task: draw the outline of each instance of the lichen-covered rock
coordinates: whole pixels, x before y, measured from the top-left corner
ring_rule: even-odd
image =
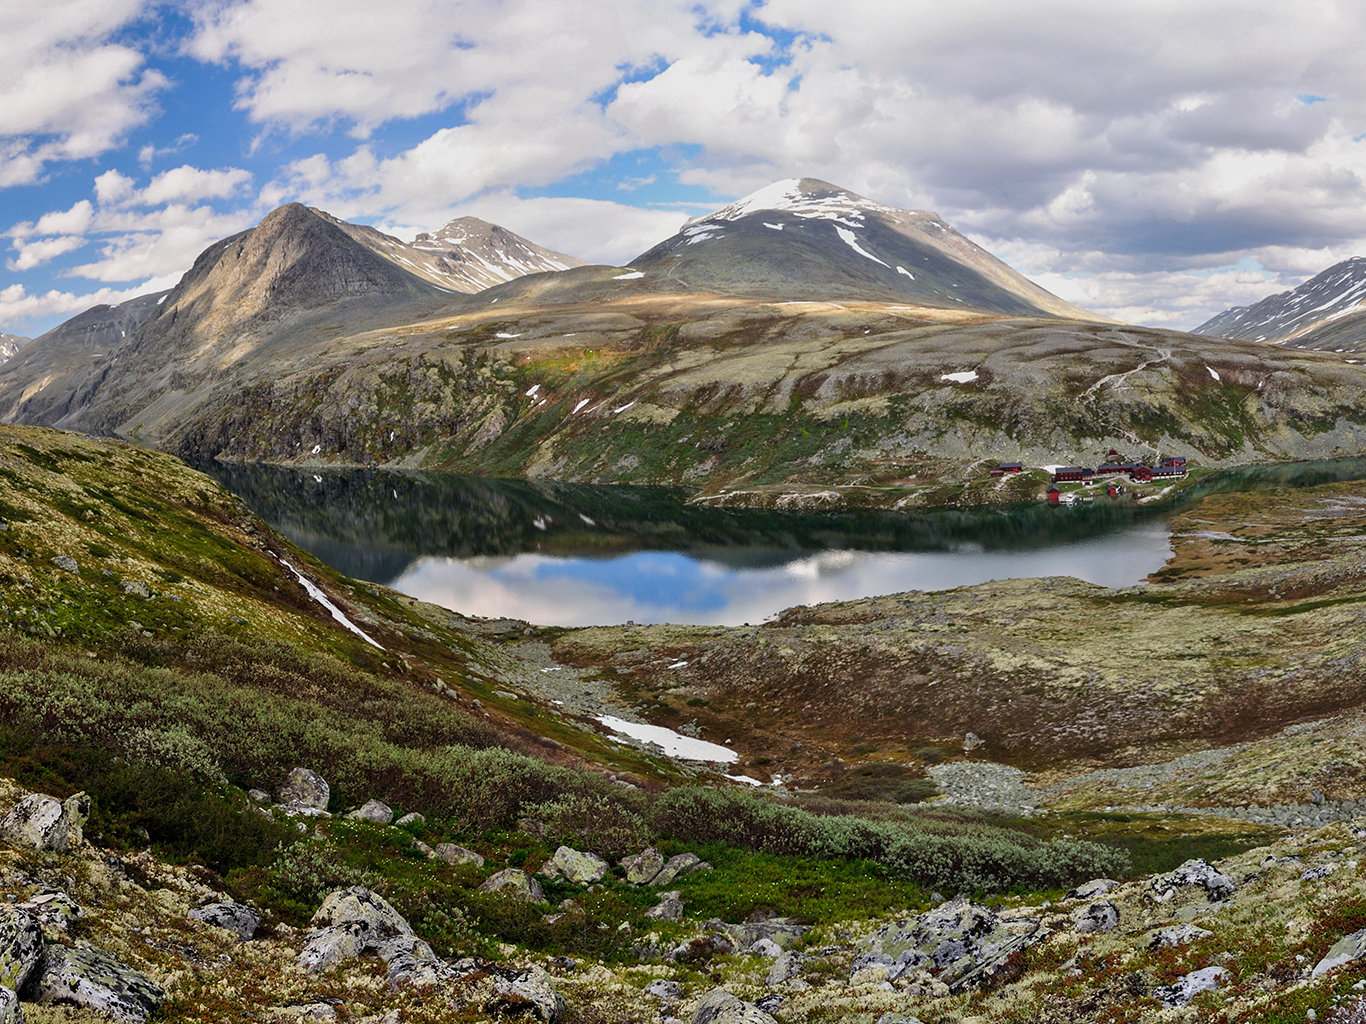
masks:
[[[84,910],[68,895],[63,892],[50,890],[41,893],[18,905],[18,909],[28,912],[38,923],[49,937],[58,938],[71,930],[72,926],[84,916]]]
[[[428,943],[415,935],[401,935],[378,944],[375,952],[388,965],[387,978],[391,989],[430,987],[455,977],[455,971],[437,956]]]
[[[19,1004],[19,1000],[15,992],[7,988],[0,987],[0,1024],[25,1024],[25,1017]]]
[[[65,555],[59,555],[50,559],[51,563],[57,567],[71,573],[79,575],[80,571],[78,563],[71,556]]]
[[[773,942],[781,951],[809,930],[809,925],[800,924],[786,917],[773,917],[767,919],[736,924],[731,924],[715,919],[707,921],[707,929],[726,935],[739,949],[752,949],[757,942],[767,939]]]
[[[273,803],[270,794],[262,790],[253,788],[247,791],[248,800],[256,804],[265,805],[269,805]]]
[[[681,998],[683,991],[682,986],[679,982],[665,979],[656,979],[644,987],[642,991],[665,1002],[676,1001]]]
[[[165,998],[165,992],[148,978],[121,963],[108,953],[93,947],[72,948],[48,945],[45,950],[41,966],[28,988],[33,1001],[41,1005],[70,1004],[106,1013],[118,1021],[142,1024],[159,1008]]]
[[[618,864],[625,869],[627,883],[634,885],[644,885],[652,881],[664,867],[665,861],[660,852],[651,846],[640,853],[623,858]]]
[[[1187,974],[1169,986],[1161,986],[1154,990],[1154,997],[1170,1006],[1179,1006],[1187,1004],[1197,995],[1204,992],[1217,990],[1227,973],[1223,967],[1211,966]]]
[[[556,851],[551,860],[556,870],[557,876],[577,885],[588,885],[600,881],[607,873],[609,866],[606,860],[590,852],[582,852],[562,845]]]
[[[775,960],[766,977],[766,985],[772,987],[791,980],[800,976],[806,958],[803,954],[793,951],[783,951]]]
[[[1184,924],[1162,928],[1151,934],[1146,943],[1147,947],[1152,950],[1176,947],[1211,936],[1213,932],[1191,924]]]
[[[498,872],[486,879],[478,888],[478,892],[491,893],[496,892],[525,902],[538,903],[544,901],[544,893],[539,883],[531,876],[521,869],[510,868]]]
[[[1094,879],[1077,887],[1066,894],[1066,899],[1093,899],[1106,894],[1119,887],[1121,883],[1111,879]]]
[[[545,1024],[556,1024],[565,1011],[565,1002],[555,989],[550,975],[540,967],[533,966],[524,969],[492,968],[494,996],[485,1003],[485,1012],[513,1017],[529,1015]]]
[[[394,824],[400,827],[404,827],[410,825],[420,825],[425,824],[425,816],[418,812],[409,812],[398,819]]]
[[[434,848],[433,855],[438,858],[453,864],[472,864],[477,867],[483,867],[486,858],[473,851],[452,843],[440,843]]]
[[[644,915],[647,919],[676,921],[681,919],[684,909],[680,891],[672,890],[661,894],[660,902],[654,907],[646,911]]]
[[[371,799],[355,811],[350,812],[346,817],[352,820],[360,820],[387,825],[393,821],[393,811],[389,806],[376,799]]]
[[[389,940],[414,934],[408,923],[386,900],[361,885],[329,893],[310,921],[310,931],[297,961],[299,967],[311,973],[318,973],[346,960],[368,954],[380,955],[382,944]]]
[[[244,942],[250,940],[254,935],[261,922],[261,915],[249,906],[235,902],[215,902],[189,911],[188,917],[233,932]]]
[[[723,988],[716,988],[703,997],[694,1010],[693,1024],[776,1024],[774,1018],[753,1004],[745,1002]]]
[[[1120,916],[1118,908],[1111,901],[1099,901],[1075,910],[1072,915],[1074,931],[1081,934],[1111,931],[1118,926]]]
[[[1191,859],[1169,874],[1156,876],[1152,879],[1150,886],[1159,902],[1164,902],[1172,897],[1179,887],[1199,886],[1204,889],[1207,897],[1211,902],[1225,899],[1232,895],[1237,885],[1231,877],[1219,871],[1203,860]]]
[[[1313,977],[1317,978],[1327,972],[1350,963],[1366,958],[1366,928],[1346,936],[1333,945],[1313,970]]]
[[[77,794],[63,802],[44,794],[35,793],[24,797],[0,820],[0,837],[41,850],[65,853],[83,841],[81,829],[89,812],[89,798],[83,793]]]
[[[330,786],[318,773],[306,768],[294,768],[287,776],[278,793],[278,802],[286,807],[304,811],[326,811],[330,796]]]
[[[678,877],[703,869],[703,862],[694,853],[683,853],[670,858],[649,884],[656,887],[662,887],[671,883]]]
[[[16,908],[0,908],[0,988],[17,990],[23,987],[40,964],[43,955],[44,939],[39,923],[27,911]]]

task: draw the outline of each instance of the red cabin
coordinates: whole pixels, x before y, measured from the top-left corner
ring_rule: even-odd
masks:
[[[1056,485],[1050,485],[1046,492],[1049,505],[1056,505],[1060,503],[1061,491]]]
[[[1167,456],[1160,461],[1163,467],[1171,466],[1186,467],[1187,458],[1184,456]]]
[[[1140,482],[1147,482],[1152,480],[1154,471],[1151,467],[1144,465],[1137,465],[1131,470],[1130,475],[1132,480]]]
[[[1052,479],[1054,483],[1063,482],[1090,482],[1094,476],[1094,472],[1091,468],[1077,467],[1058,467],[1054,473]]]
[[[1022,464],[1018,463],[1002,463],[1000,466],[1000,470],[1004,473],[1017,473],[1022,472],[1023,468]]]

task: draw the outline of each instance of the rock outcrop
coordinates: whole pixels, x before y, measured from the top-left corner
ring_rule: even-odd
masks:
[[[486,879],[478,888],[478,892],[495,893],[526,902],[538,903],[544,901],[544,893],[538,881],[523,870],[510,868],[498,872]]]
[[[118,1021],[141,1024],[149,1019],[165,999],[165,992],[147,977],[127,967],[106,952],[92,947],[77,948],[48,946],[45,950],[40,969],[28,987],[34,1002],[44,1005],[70,1004],[104,1013]]]
[[[330,786],[318,773],[306,768],[295,768],[288,775],[278,791],[278,802],[288,810],[300,813],[309,814],[325,813],[330,797]]]
[[[61,802],[46,794],[35,793],[24,797],[0,820],[0,837],[40,850],[64,853],[83,842],[82,827],[89,812],[89,799],[83,792]]]
[[[742,1001],[724,988],[715,988],[698,1003],[693,1015],[693,1024],[777,1024],[773,1017],[753,1004]]]
[[[608,871],[609,865],[604,859],[590,852],[584,852],[562,845],[542,868],[540,873],[547,878],[560,878],[577,885],[588,885],[601,881]]]
[[[12,908],[0,909],[0,989],[20,990],[27,982],[40,965],[43,956],[44,939],[39,923],[26,911]]]
[[[243,942],[250,940],[261,923],[261,915],[249,906],[235,902],[215,902],[190,910],[188,917],[232,932]]]

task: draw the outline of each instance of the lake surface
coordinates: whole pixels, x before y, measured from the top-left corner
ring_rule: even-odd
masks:
[[[1171,554],[1166,509],[1145,509],[1099,497],[1094,504],[1052,509],[1041,504],[1009,510],[950,510],[928,513],[775,513],[690,507],[683,492],[666,488],[618,487],[372,470],[303,472],[276,467],[212,464],[201,467],[244,498],[270,525],[337,570],[467,614],[565,626],[667,622],[725,625],[758,623],[788,607],[907,591],[945,589],[1004,578],[1071,576],[1109,587],[1134,585],[1162,565]],[[1213,492],[1366,478],[1366,459],[1276,466],[1225,473],[1201,483],[1183,502]]]

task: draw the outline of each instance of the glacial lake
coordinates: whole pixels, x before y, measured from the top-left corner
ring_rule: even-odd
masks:
[[[1090,505],[901,513],[783,513],[714,509],[685,504],[686,493],[668,488],[587,485],[378,470],[301,471],[269,466],[215,463],[199,466],[239,495],[270,525],[336,570],[463,613],[563,626],[666,622],[723,625],[761,622],[788,607],[908,591],[947,589],[996,579],[1071,576],[1109,587],[1133,585],[1161,566],[1171,554],[1168,521],[1173,505],[1152,509],[1099,497]],[[1366,459],[1236,470],[1206,479],[1181,500],[1183,504],[1212,491],[1307,485],[1366,477]]]

